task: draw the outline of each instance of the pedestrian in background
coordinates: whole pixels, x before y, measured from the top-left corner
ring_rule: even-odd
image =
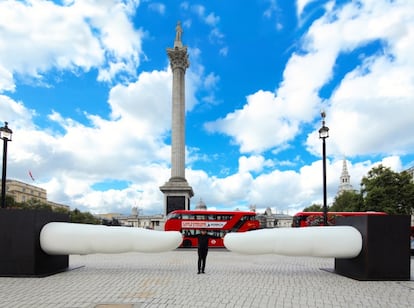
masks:
[[[203,273],[204,275],[205,271],[206,259],[208,252],[208,245],[210,236],[208,235],[206,230],[202,229],[200,234],[198,236],[198,274]]]

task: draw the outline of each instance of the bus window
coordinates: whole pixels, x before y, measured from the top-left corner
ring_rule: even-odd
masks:
[[[181,219],[181,215],[177,213],[169,213],[167,216],[167,220],[170,219]]]
[[[254,220],[256,218],[253,216],[247,215],[243,215],[245,216],[242,216],[241,220],[244,221]]]
[[[231,220],[232,218],[232,216],[230,215],[217,215],[217,220]]]

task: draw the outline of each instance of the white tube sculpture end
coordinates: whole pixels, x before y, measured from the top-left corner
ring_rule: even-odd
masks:
[[[225,236],[224,241],[225,247],[231,251],[248,254],[277,254],[291,256],[306,256],[323,257],[346,258],[352,258],[358,256],[362,248],[362,237],[359,231],[353,227],[349,226],[333,226],[331,227],[321,227],[287,228],[264,229],[238,233],[230,233]]]
[[[148,252],[148,253],[169,251],[178,247],[182,241],[182,233],[175,231],[157,231],[140,228],[135,228],[82,224],[58,222],[53,222],[45,225],[42,229],[40,235],[40,243],[42,250],[51,255],[89,254],[100,253]]]

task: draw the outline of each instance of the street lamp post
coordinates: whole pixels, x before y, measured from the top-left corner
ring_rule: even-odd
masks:
[[[0,139],[3,139],[3,161],[2,170],[1,201],[1,208],[5,208],[6,206],[5,202],[6,192],[6,177],[7,157],[7,142],[12,141],[12,131],[8,126],[8,122],[5,122],[5,126],[0,128]]]
[[[329,129],[325,124],[325,120],[326,114],[323,110],[321,113],[322,121],[322,126],[319,130],[319,138],[322,139],[322,145],[323,167],[323,222],[324,226],[328,226],[328,221],[327,194],[326,173],[326,146],[325,139],[329,137]]]

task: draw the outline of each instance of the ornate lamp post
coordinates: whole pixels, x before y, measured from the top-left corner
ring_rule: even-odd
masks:
[[[325,139],[329,137],[329,129],[325,124],[325,120],[326,114],[323,110],[321,113],[322,121],[322,126],[319,130],[319,138],[322,139],[322,144],[323,166],[323,220],[324,226],[328,226],[328,218],[327,198],[327,194],[326,173],[326,146]]]
[[[6,192],[6,177],[7,157],[7,143],[8,141],[12,141],[12,131],[8,126],[8,122],[5,122],[5,126],[0,128],[0,138],[3,139],[3,161],[2,170],[1,201],[1,208],[5,208],[6,206],[5,202]]]

